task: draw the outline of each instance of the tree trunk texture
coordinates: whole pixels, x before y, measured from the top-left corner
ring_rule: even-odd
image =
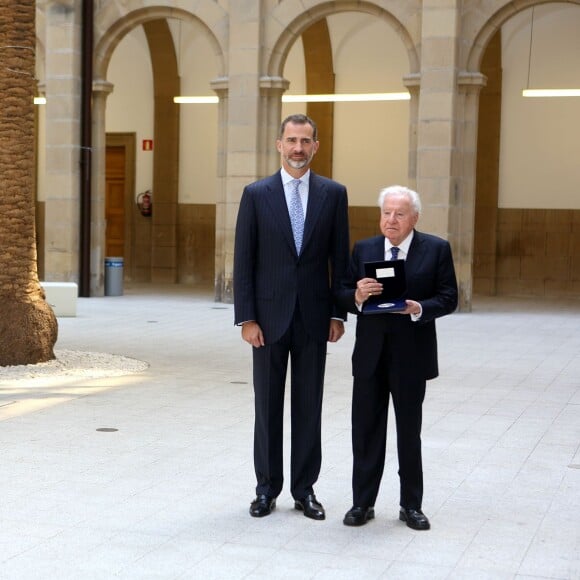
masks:
[[[34,170],[35,159],[34,116],[33,99],[36,91],[35,68],[35,0],[0,0],[0,366],[34,364],[54,359],[53,348],[57,338],[58,325],[53,311],[47,303],[38,279],[35,231]]]

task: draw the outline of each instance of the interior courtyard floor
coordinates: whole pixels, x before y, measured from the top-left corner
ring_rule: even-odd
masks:
[[[440,378],[429,382],[424,407],[423,450],[425,489],[423,508],[431,521],[431,531],[413,531],[398,520],[398,483],[394,423],[390,416],[386,466],[374,520],[357,529],[342,525],[343,514],[352,506],[350,425],[351,379],[350,359],[356,321],[350,317],[343,340],[329,345],[323,408],[323,466],[315,491],[328,513],[324,522],[310,520],[294,508],[287,482],[271,516],[255,520],[247,513],[255,486],[252,457],[253,405],[250,349],[233,323],[233,305],[214,302],[212,292],[184,286],[128,286],[122,296],[78,299],[77,317],[60,318],[57,352],[106,353],[143,361],[141,370],[109,376],[70,373],[36,378],[28,374],[0,376],[0,579],[214,579],[223,580],[330,579],[580,579],[580,301],[476,297],[471,313],[457,313],[438,320]],[[289,416],[285,417],[285,456],[289,451]]]

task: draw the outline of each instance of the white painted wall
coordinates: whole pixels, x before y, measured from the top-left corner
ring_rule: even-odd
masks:
[[[152,188],[153,166],[153,152],[142,151],[142,139],[153,139],[153,116],[154,112],[152,71],[149,56],[149,50],[142,27],[137,27],[126,36],[115,50],[108,71],[108,80],[115,85],[115,91],[108,97],[106,127],[107,132],[133,131],[137,133],[137,158],[136,163],[137,193]],[[217,144],[217,105],[181,105],[179,200],[182,203],[215,203],[216,192]],[[213,50],[207,39],[188,23],[170,19],[169,23],[174,38],[178,60],[182,95],[202,95],[215,96],[209,84],[217,75],[217,65]]]
[[[407,184],[409,105],[408,101],[397,102],[335,103],[335,116],[333,164],[333,178],[347,185],[350,205],[374,206],[381,188],[396,183]],[[402,41],[393,29],[385,22],[366,14],[350,12],[329,16],[328,22],[333,54],[336,93],[387,92],[402,92],[406,90],[401,79],[408,71],[408,60]],[[285,65],[284,77],[290,81],[289,94],[305,94],[305,73],[302,43],[299,39],[292,48]],[[306,105],[284,103],[283,116],[295,112],[305,112]],[[324,142],[324,135],[320,135],[320,140]]]
[[[580,88],[580,6],[558,3],[535,6],[531,61],[529,57],[530,49],[531,8],[519,14],[505,24],[502,30],[503,76],[499,187],[499,206],[506,208],[531,208],[580,209],[580,98],[523,98],[520,93],[528,84],[528,68],[530,68],[529,88]]]
[[[199,204],[215,204],[217,191],[217,147],[218,125],[218,106],[214,104],[180,104],[180,158],[179,199],[180,203]],[[211,81],[217,77],[218,68],[214,51],[206,36],[199,27],[194,29],[190,23],[169,20],[177,52],[182,95],[217,96],[210,86]]]
[[[335,108],[334,160],[334,178],[346,185],[349,193],[349,202],[354,205],[365,206],[376,206],[379,191],[384,187],[395,184],[408,185],[408,153],[409,101],[387,102],[336,103]],[[335,93],[346,93],[404,92],[403,76],[409,72],[409,63],[402,40],[386,22],[363,13],[341,13],[328,18],[334,57],[334,63],[336,76]]]
[[[136,194],[153,188],[153,151],[142,151],[142,140],[153,139],[153,119],[154,103],[152,71],[148,45],[143,28],[138,26],[123,38],[113,53],[107,73],[107,80],[114,85],[113,92],[107,97],[106,108],[106,132],[136,132]]]
[[[527,84],[531,9],[508,20],[503,29],[503,89],[499,197],[499,207],[580,209],[580,99],[523,99],[520,92]],[[393,183],[407,184],[409,103],[402,102],[335,104],[334,178],[348,185],[350,204],[374,206],[379,189]],[[336,78],[336,93],[403,91],[402,77],[408,72],[408,60],[402,41],[386,22],[365,14],[352,12],[333,15],[329,20]],[[107,79],[116,86],[107,103],[107,131],[133,131],[137,133],[137,192],[151,188],[153,154],[141,151],[141,140],[153,138],[153,105],[151,68],[144,32],[139,27],[122,40],[112,57]],[[573,4],[554,3],[536,6],[530,86],[541,88],[553,86],[580,88],[580,7]],[[217,141],[217,107],[213,105],[181,105],[180,201],[186,203],[215,203]],[[213,95],[209,83],[218,75],[214,54],[204,35],[183,22],[180,43],[176,21],[171,21],[171,27],[177,42],[183,94]],[[301,42],[297,40],[287,59],[283,75],[290,81],[289,94],[305,93],[304,57]],[[305,105],[283,104],[282,113],[305,112]]]

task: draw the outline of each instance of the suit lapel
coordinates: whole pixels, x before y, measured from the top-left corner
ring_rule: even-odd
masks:
[[[376,262],[384,260],[384,241],[385,239],[382,235],[367,239],[369,240],[360,246],[360,253],[357,259],[358,277],[361,278],[365,277],[365,268],[364,264],[367,262]]]
[[[307,245],[315,230],[315,226],[327,196],[326,190],[316,174],[311,171],[310,175],[307,207],[302,248],[304,249]]]
[[[377,236],[373,242],[371,247],[372,255],[371,259],[368,261],[383,261],[385,258],[385,250],[384,252],[385,244],[385,238],[382,236]]]
[[[407,275],[417,272],[419,269],[426,249],[423,240],[421,233],[415,230],[406,261],[406,269]]]
[[[266,185],[269,190],[265,196],[266,202],[269,206],[274,216],[274,219],[280,224],[280,228],[289,245],[296,252],[290,219],[280,172],[279,171],[268,179]]]

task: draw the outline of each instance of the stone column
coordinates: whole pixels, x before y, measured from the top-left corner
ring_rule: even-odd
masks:
[[[409,92],[411,97],[409,109],[409,145],[408,168],[408,184],[412,189],[416,188],[417,169],[417,134],[420,78],[420,74],[409,74],[402,79]]]
[[[260,130],[264,113],[260,108],[259,74],[261,49],[260,42],[261,36],[263,3],[248,0],[229,3],[229,13],[230,19],[228,97],[226,103],[227,111],[219,110],[227,115],[227,129],[224,137],[225,147],[223,152],[225,172],[218,195],[216,223],[216,266],[215,270],[216,282],[215,300],[232,303],[233,299],[233,258],[236,216],[242,191],[245,185],[257,179],[259,175],[259,154],[263,147]]]
[[[265,77],[260,78],[261,98],[260,109],[266,113],[262,121],[260,140],[264,148],[261,157],[262,165],[260,168],[260,175],[269,175],[280,169],[280,155],[276,148],[276,141],[278,137],[281,122],[282,108],[282,96],[289,87],[289,81],[281,77]]]
[[[228,204],[227,199],[227,162],[226,158],[227,142],[228,112],[229,107],[228,100],[228,78],[219,78],[211,81],[211,86],[219,98],[218,111],[217,166],[215,244],[215,269],[214,288],[216,301],[232,302],[233,296],[233,290],[231,286],[232,274],[228,274],[228,284],[227,289],[225,280],[226,274],[225,266],[226,246],[226,217]],[[229,300],[222,298],[227,295]]]
[[[473,289],[473,270],[476,184],[479,96],[481,89],[486,85],[486,77],[480,73],[471,73],[463,72],[458,75],[458,82],[457,109],[459,117],[457,127],[458,150],[461,156],[458,160],[460,171],[456,183],[458,193],[455,204],[454,227],[454,233],[457,242],[454,247],[454,257],[460,291],[459,311],[471,312]]]
[[[46,15],[46,128],[45,227],[45,277],[47,281],[61,281],[78,282],[79,273],[80,181],[80,118],[81,84],[81,29],[82,3],[69,1],[49,4]]]
[[[106,99],[113,90],[112,83],[102,80],[94,80],[93,86],[92,127],[93,154],[92,159],[91,194],[91,262],[90,269],[91,273],[90,290],[90,296],[104,296],[104,265],[106,241],[105,199],[106,187]]]
[[[448,239],[452,246],[458,274],[460,302],[463,306],[471,304],[471,279],[466,278],[467,270],[464,266],[465,257],[460,247],[461,231],[458,207],[464,195],[460,187],[461,167],[457,152],[461,145],[456,142],[458,114],[457,91],[457,62],[461,0],[424,0],[422,13],[421,64],[421,80],[417,130],[417,189],[423,201],[423,209],[418,228]]]

